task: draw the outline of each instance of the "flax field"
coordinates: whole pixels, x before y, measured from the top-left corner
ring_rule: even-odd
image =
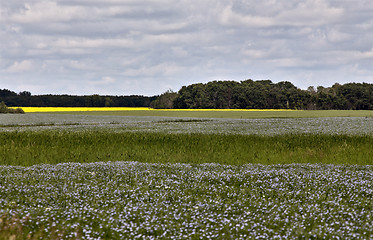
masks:
[[[27,113],[23,115],[0,115],[0,239],[369,239],[373,234],[373,150],[373,121],[372,117],[254,118],[247,119],[233,118],[205,118],[153,116],[134,116],[78,114]]]

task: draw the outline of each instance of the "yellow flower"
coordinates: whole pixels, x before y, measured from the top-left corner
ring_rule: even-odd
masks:
[[[167,111],[176,112],[180,111],[197,112],[204,111],[225,112],[244,112],[251,111],[249,112],[268,111],[299,111],[301,110],[283,109],[155,109],[144,107],[21,107],[26,113],[41,112],[78,112],[101,111]],[[18,108],[16,107],[12,107],[13,109]]]

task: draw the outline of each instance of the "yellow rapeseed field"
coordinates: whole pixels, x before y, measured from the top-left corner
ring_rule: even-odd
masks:
[[[77,112],[98,111],[126,111],[145,110],[152,110],[149,108],[143,107],[139,108],[123,107],[21,107],[26,113],[41,112]]]
[[[41,112],[77,112],[100,111],[224,111],[222,112],[231,111],[296,111],[298,110],[286,109],[155,109],[144,107],[21,107],[26,113]]]

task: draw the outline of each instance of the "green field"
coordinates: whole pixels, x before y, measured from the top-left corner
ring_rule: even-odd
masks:
[[[120,116],[151,116],[172,117],[176,117],[203,118],[236,118],[240,119],[261,118],[304,118],[327,117],[373,117],[373,111],[367,110],[317,110],[295,111],[226,111],[218,111],[190,110],[186,111],[180,110],[173,111],[167,110],[144,111],[141,110],[137,111],[106,111],[74,112],[59,112],[59,114],[103,115]]]
[[[14,115],[0,115],[0,239],[244,239],[328,239],[333,238],[366,239],[373,235],[373,193],[371,187],[373,183],[373,128],[372,111],[324,111],[256,112],[238,112],[156,112],[162,116],[148,116],[154,111],[135,111],[136,116],[125,116],[126,112],[53,113]],[[321,118],[309,117],[315,113]]]
[[[74,162],[83,163],[101,161],[134,161],[154,163],[188,163],[193,164],[212,163],[239,165],[251,163],[264,164],[315,163],[330,164],[373,164],[373,160],[371,156],[373,143],[373,136],[360,136],[308,134],[291,134],[271,136],[211,134],[169,134],[165,133],[127,132],[117,133],[113,131],[80,131],[76,132],[54,131],[25,131],[21,132],[5,132],[0,135],[0,165],[12,165],[29,166],[37,164],[54,164],[66,162]]]

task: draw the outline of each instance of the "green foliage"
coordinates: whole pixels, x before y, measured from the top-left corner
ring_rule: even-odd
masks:
[[[156,97],[150,97],[133,95],[129,96],[101,96],[96,94],[94,95],[83,96],[61,95],[31,95],[31,93],[27,91],[21,92],[18,94],[15,93],[6,89],[0,90],[0,101],[4,101],[9,106],[37,107],[148,107],[152,101],[156,100]]]
[[[3,101],[1,102],[0,103],[0,113],[8,113],[9,112],[9,108],[7,107]]]
[[[223,108],[250,109],[307,109],[311,110],[320,109],[341,109],[364,110],[373,110],[373,84],[362,83],[364,84],[351,83],[343,85],[335,84],[331,88],[317,87],[317,92],[312,86],[305,90],[298,89],[291,83],[286,81],[277,83],[273,83],[269,80],[255,81],[249,79],[241,82],[227,81],[215,81],[204,84],[200,83],[182,87],[179,92],[179,96],[174,100],[174,108],[184,108],[201,109],[208,108],[219,109]]]
[[[0,132],[0,165],[17,165],[28,166],[36,164],[54,164],[64,162],[75,162],[118,161],[122,160],[133,161],[163,163],[202,163],[211,162],[237,165],[251,163],[271,164],[302,163],[349,164],[373,164],[371,156],[371,146],[373,146],[373,136],[324,135],[318,134],[289,134],[273,136],[203,134],[194,133],[190,134],[147,133],[143,132],[126,132],[92,131],[73,132],[46,131],[34,132],[30,131],[22,132]]]
[[[17,96],[18,95],[14,92],[7,89],[0,89],[0,98],[5,97],[13,96]]]
[[[113,107],[150,107],[161,109],[169,109],[173,108],[184,109],[291,109],[314,110],[373,110],[373,84],[365,83],[349,83],[342,85],[337,83],[332,86],[327,88],[322,86],[315,87],[311,86],[304,90],[298,88],[288,81],[274,83],[270,80],[266,80],[254,81],[249,79],[241,82],[231,81],[213,81],[205,84],[200,83],[184,86],[177,93],[170,91],[165,92],[159,96],[148,97],[144,96],[102,96],[98,95],[84,96],[58,95],[42,95],[32,96],[30,92],[25,91],[18,94],[6,89],[0,90],[0,101],[6,102],[8,106],[41,107]]]
[[[178,94],[177,93],[172,91],[173,90],[169,90],[162,94],[155,100],[150,103],[150,107],[156,109],[172,109],[174,104],[174,100],[178,97]]]
[[[15,108],[17,109],[8,108],[4,102],[2,102],[4,101],[0,102],[0,113],[24,113],[24,110],[23,112],[22,108]]]
[[[228,81],[216,81],[205,84],[193,84],[186,87],[182,87],[179,92],[179,96],[175,101],[175,108],[201,108],[228,109],[232,108],[241,109],[284,109],[288,108],[295,109],[305,109],[309,104],[311,99],[308,93],[297,88],[289,82],[282,82],[275,84],[268,80],[259,81],[247,80],[242,82]]]

